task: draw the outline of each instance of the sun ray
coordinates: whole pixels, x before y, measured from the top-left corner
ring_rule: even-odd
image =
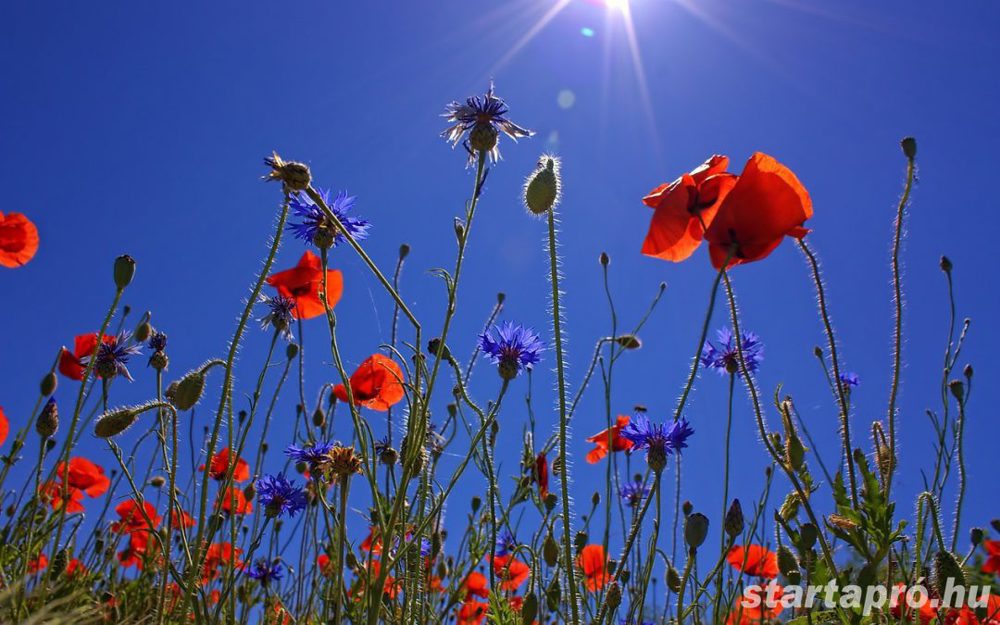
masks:
[[[572,1],[570,0],[557,0],[535,24],[524,33],[504,54],[489,70],[490,75],[495,73],[505,65],[533,39],[550,22]]]

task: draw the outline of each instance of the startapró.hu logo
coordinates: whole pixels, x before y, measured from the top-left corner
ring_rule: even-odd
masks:
[[[988,585],[981,586],[953,584],[949,578],[940,596],[933,596],[920,581],[910,586],[898,584],[890,588],[884,585],[861,586],[852,584],[840,587],[835,579],[823,585],[792,585],[782,586],[772,580],[766,585],[751,584],[744,588],[742,600],[739,605],[742,609],[754,610],[764,608],[771,610],[778,608],[803,608],[807,610],[817,607],[859,610],[866,616],[874,610],[896,613],[905,605],[905,613],[931,612],[936,614],[939,610],[955,610],[984,608],[988,606],[991,589]]]

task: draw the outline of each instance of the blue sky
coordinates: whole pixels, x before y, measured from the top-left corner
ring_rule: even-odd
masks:
[[[755,149],[768,152],[792,168],[811,192],[816,207],[810,240],[821,255],[844,362],[861,376],[854,419],[857,442],[886,409],[891,343],[890,234],[904,167],[897,140],[911,134],[919,141],[919,175],[905,238],[906,337],[900,413],[901,437],[900,509],[908,511],[931,453],[925,408],[936,408],[948,310],[938,258],[944,252],[954,260],[959,314],[974,320],[961,361],[976,368],[968,436],[970,494],[965,520],[984,525],[995,508],[976,494],[993,490],[996,390],[998,329],[987,321],[1000,314],[992,268],[998,219],[991,184],[1000,127],[996,114],[999,4],[979,0],[957,7],[929,2],[696,1],[632,0],[631,12],[644,72],[637,73],[620,14],[591,1],[573,0],[521,47],[515,48],[553,5],[549,0],[478,3],[451,0],[430,2],[208,3],[193,9],[177,3],[16,3],[0,8],[0,53],[7,61],[0,77],[0,179],[5,190],[0,210],[27,213],[39,226],[42,247],[27,268],[2,273],[0,401],[15,429],[28,417],[38,380],[61,345],[96,327],[112,293],[111,262],[119,253],[133,254],[140,266],[125,300],[170,335],[171,375],[223,353],[272,226],[280,190],[258,182],[269,150],[310,163],[317,183],[358,195],[357,211],[374,222],[367,249],[388,272],[403,241],[413,246],[402,291],[432,333],[440,325],[444,290],[426,270],[453,263],[453,225],[473,182],[461,155],[439,139],[445,102],[483,91],[492,77],[517,122],[538,132],[518,145],[502,140],[503,159],[489,177],[473,237],[450,346],[468,354],[498,291],[507,293],[505,317],[531,324],[549,337],[544,227],[519,206],[519,186],[543,150],[563,157],[562,246],[572,383],[579,381],[596,339],[609,331],[597,255],[610,253],[614,295],[624,324],[637,320],[661,281],[669,284],[664,299],[642,334],[644,348],[620,361],[613,405],[622,414],[641,402],[660,419],[670,413],[683,382],[713,274],[704,249],[680,266],[642,257],[638,252],[650,215],[639,198],[717,152],[731,155],[736,169]],[[760,383],[768,397],[779,382],[792,394],[828,459],[835,448],[835,409],[811,350],[823,340],[806,265],[794,246],[786,243],[764,262],[733,270],[745,324],[767,344]],[[333,263],[345,272],[345,295],[338,307],[345,356],[353,366],[389,339],[390,302],[348,249],[337,249]],[[716,516],[721,465],[726,381],[707,374],[699,379],[688,414],[697,432],[685,457],[700,477],[684,490],[696,507]],[[731,492],[750,501],[760,492],[765,461],[748,405],[740,395],[734,429],[738,444]],[[585,501],[605,470],[583,464],[584,437],[602,428],[603,398],[595,386],[573,422],[576,498]],[[323,355],[325,327],[318,319],[306,325],[308,396],[335,375]],[[248,385],[260,365],[268,336],[253,328],[240,355],[240,381]],[[534,383],[540,433],[552,428],[549,353]],[[503,416],[502,443],[517,444],[523,419],[523,379]],[[139,361],[135,383],[114,388],[121,402],[148,399],[154,378]],[[273,450],[286,445],[295,399],[287,393],[270,441]],[[473,386],[481,400],[495,392],[493,373],[483,366]],[[293,266],[303,247],[290,239],[282,249],[277,268]],[[95,440],[84,449],[107,466],[114,460]],[[457,502],[482,488],[478,477],[464,481]],[[57,398],[69,405],[70,384],[63,382]],[[574,94],[569,109],[558,102],[563,90]],[[515,471],[514,459],[504,459],[502,475]]]

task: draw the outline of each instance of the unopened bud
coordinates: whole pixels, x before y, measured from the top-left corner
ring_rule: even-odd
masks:
[[[543,155],[540,159],[534,172],[530,175],[525,183],[523,197],[525,205],[532,214],[539,215],[544,214],[553,208],[558,202],[561,189],[561,179],[559,173],[560,164],[559,159],[549,155]]]
[[[315,427],[320,428],[324,426],[326,417],[324,412],[321,408],[317,407],[312,416],[312,422]]]
[[[607,253],[602,251],[599,257],[599,261],[602,266],[607,267],[610,262],[610,258]]]
[[[938,551],[935,555],[933,561],[931,575],[932,588],[937,591],[937,597],[944,597],[946,588],[964,587],[966,583],[964,571],[958,559],[952,553],[945,551]]]
[[[917,150],[916,140],[912,137],[905,137],[900,144],[903,152],[906,157],[911,160],[915,158]]]
[[[40,391],[43,396],[51,396],[55,391],[58,385],[58,379],[54,372],[50,371],[42,379],[40,385]]]
[[[681,589],[681,578],[677,570],[673,566],[669,566],[667,571],[666,582],[669,589],[674,593],[679,593]]]
[[[704,542],[707,535],[709,525],[709,521],[707,517],[700,513],[694,513],[687,516],[685,523],[684,531],[685,541],[692,550],[697,549]]]
[[[120,408],[102,414],[95,422],[94,431],[96,436],[107,439],[119,435],[128,429],[136,422],[141,411],[134,408]]]
[[[626,349],[633,350],[638,349],[642,346],[640,339],[634,335],[628,334],[616,337],[615,340],[617,344]]]
[[[939,265],[942,271],[946,273],[950,273],[953,268],[953,264],[951,260],[946,256],[942,255],[939,262]]]
[[[134,276],[136,264],[134,259],[127,255],[122,255],[115,260],[113,274],[116,287],[120,290],[125,289],[131,282]]]
[[[731,504],[724,519],[724,531],[730,538],[734,538],[740,535],[744,528],[744,518],[741,505],[738,499],[734,499]]]
[[[148,320],[144,320],[137,325],[133,335],[136,341],[141,343],[148,340],[152,332],[152,327]]]
[[[309,187],[311,180],[311,173],[308,166],[303,163],[283,160],[276,152],[272,152],[272,156],[264,159],[265,164],[271,167],[272,171],[263,177],[266,181],[274,180],[282,182],[287,191],[294,192],[304,191]]]
[[[150,477],[149,484],[155,488],[160,488],[164,486],[166,481],[164,477],[158,475],[151,478]]]
[[[616,581],[609,586],[606,598],[606,601],[609,609],[613,611],[620,605],[622,598],[622,592],[620,584]]]
[[[546,564],[550,567],[554,566],[558,563],[559,550],[559,546],[552,535],[549,533],[543,543],[543,557]]]
[[[985,533],[983,528],[975,527],[970,530],[970,540],[973,546],[977,546],[982,543]]]
[[[54,398],[50,398],[46,403],[36,421],[36,431],[41,437],[46,438],[52,437],[58,430],[59,424],[58,409]]]
[[[521,609],[521,621],[523,625],[530,625],[535,622],[538,611],[538,600],[537,596],[533,591],[529,591],[524,597]]]
[[[961,380],[955,379],[948,382],[948,387],[951,393],[959,403],[962,403],[964,399],[964,385]]]
[[[682,513],[686,516],[690,515],[693,511],[693,504],[689,500],[685,500],[682,505]]]
[[[200,401],[205,389],[206,376],[202,369],[196,369],[188,373],[177,382],[170,397],[171,403],[176,407],[178,411],[186,411],[191,409]]]
[[[779,571],[788,578],[799,572],[799,564],[792,551],[786,545],[781,545],[777,551],[777,560]]]
[[[299,346],[295,343],[289,343],[286,347],[286,357],[289,361],[293,359],[298,355],[299,351]]]
[[[410,252],[411,248],[408,244],[405,243],[400,245],[399,252],[399,259],[402,260],[406,258]]]

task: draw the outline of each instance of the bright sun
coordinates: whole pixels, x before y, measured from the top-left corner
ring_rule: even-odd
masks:
[[[604,0],[606,6],[609,9],[621,11],[626,11],[628,8],[629,0]]]

